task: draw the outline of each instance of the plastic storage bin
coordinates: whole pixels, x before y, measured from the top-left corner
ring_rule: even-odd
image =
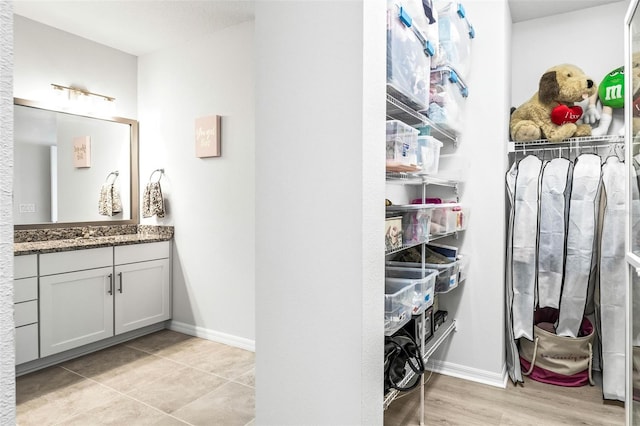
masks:
[[[388,171],[403,172],[418,171],[417,158],[417,140],[419,132],[418,130],[398,120],[390,120],[386,122],[386,166]]]
[[[431,211],[430,209],[416,209],[403,214],[402,219],[402,229],[403,241],[405,245],[411,245],[429,242],[430,229]]]
[[[391,279],[395,280],[399,283],[414,284],[414,289],[412,315],[416,315],[420,314],[427,308],[433,305],[436,278],[438,275],[438,270],[429,269],[421,270],[423,269],[387,266],[385,270],[387,280]]]
[[[417,110],[424,110],[429,105],[429,73],[431,66],[431,59],[429,55],[434,53],[435,49],[432,42],[428,41],[425,36],[424,28],[428,25],[424,13],[408,12],[417,9],[408,4],[415,0],[387,0],[387,92],[403,103]]]
[[[453,207],[435,207],[432,212],[430,226],[430,232],[432,236],[440,235],[460,231],[466,229],[469,212],[469,209],[460,205],[456,205]]]
[[[402,247],[403,241],[403,233],[402,229],[403,225],[402,223],[403,221],[402,216],[396,216],[392,217],[387,217],[385,221],[385,249],[387,252],[399,249]]]
[[[385,279],[385,316],[384,320],[385,326],[385,335],[392,335],[405,325],[410,320],[413,309],[413,301],[415,297],[415,283],[408,282],[391,278]]]
[[[431,71],[430,103],[426,113],[430,120],[444,129],[456,134],[460,134],[462,126],[464,108],[468,94],[468,88],[455,69],[445,66]]]
[[[470,258],[464,254],[460,254],[458,257],[459,269],[459,273],[458,282],[461,283],[466,280],[467,274],[468,274],[468,270]]]
[[[438,173],[440,153],[443,143],[431,136],[418,136],[417,140],[418,152],[417,150],[418,165],[421,169],[419,174],[424,175],[433,175]]]
[[[425,263],[425,268],[428,269],[437,271],[437,276],[435,282],[435,293],[445,293],[457,287],[459,281],[458,280],[459,268],[460,264],[459,261],[451,261],[451,263],[439,264]],[[411,269],[421,270],[422,266],[420,263],[393,261],[386,262],[387,268],[393,267],[413,268]]]
[[[434,0],[434,6],[437,10],[438,18],[439,48],[436,66],[449,65],[458,71],[462,78],[465,79],[469,77],[471,65],[471,48],[472,40],[475,36],[475,31],[468,19],[464,8],[461,3],[453,1],[446,1]]]

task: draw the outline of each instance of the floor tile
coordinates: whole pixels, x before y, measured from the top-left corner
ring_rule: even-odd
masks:
[[[135,399],[168,413],[172,412],[190,403],[226,383],[228,381],[218,376],[205,373],[201,371],[186,367],[182,367],[173,369],[158,379],[147,383],[143,386],[139,386],[127,394]]]
[[[42,426],[58,424],[71,417],[85,412],[101,404],[110,404],[113,399],[119,397],[118,393],[97,383],[87,379],[80,378],[75,374],[56,367],[57,371],[51,370],[43,374],[34,373],[25,379],[18,378],[16,386],[18,395],[16,408],[17,416],[17,423],[22,426]],[[36,386],[35,381],[40,381],[40,385]],[[34,390],[33,394],[29,393],[29,389]]]
[[[244,426],[255,417],[255,392],[253,388],[230,382],[172,413],[176,417],[196,426],[203,425],[207,425]]]
[[[198,338],[173,331],[169,330],[163,330],[144,336],[135,339],[124,343],[124,345],[133,348],[154,354],[160,351],[170,349],[179,344],[197,340]]]
[[[250,370],[244,374],[234,379],[234,381],[251,387],[255,388],[255,368],[251,368],[251,370]]]
[[[159,426],[186,425],[181,421],[139,402],[133,400],[120,394],[116,399],[93,408],[83,413],[61,423],[66,426],[88,426],[115,425],[119,426],[124,425],[130,425],[143,426],[148,425]]]
[[[56,366],[54,366],[18,377],[16,379],[16,403],[21,404],[37,398],[60,389],[65,388],[85,380],[85,379],[78,375]]]
[[[192,367],[215,374],[228,379],[234,380],[252,370],[255,364],[255,355],[253,352],[227,346],[222,349],[211,353],[204,351],[197,353],[193,353],[183,359]]]
[[[134,361],[152,356],[145,353],[122,345],[118,345],[77,358],[59,365],[84,377],[98,377],[102,375],[107,375],[114,371],[124,368]]]

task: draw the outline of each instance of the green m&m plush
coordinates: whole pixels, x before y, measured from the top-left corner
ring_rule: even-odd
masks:
[[[603,106],[608,106],[615,109],[624,107],[624,67],[619,67],[607,74],[599,85],[598,94],[600,100]]]

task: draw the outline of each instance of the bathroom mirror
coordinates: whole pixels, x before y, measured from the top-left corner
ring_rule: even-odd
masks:
[[[138,122],[132,119],[95,117],[46,108],[33,102],[15,98],[14,103],[14,155],[13,214],[15,229],[47,228],[92,225],[125,224],[138,224]],[[115,192],[121,200],[121,208],[99,209],[99,201],[104,200],[111,207],[111,199]]]

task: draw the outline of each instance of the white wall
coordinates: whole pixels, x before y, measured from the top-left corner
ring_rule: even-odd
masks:
[[[538,89],[539,79],[548,68],[558,64],[569,63],[578,66],[598,84],[607,73],[624,64],[624,20],[628,2],[623,1],[554,16],[526,21],[513,24],[511,56],[512,88],[511,106],[517,107],[530,98]]]
[[[20,149],[14,149],[14,166],[16,170],[24,170],[29,172],[23,174],[21,179],[14,179],[13,208],[14,224],[30,224],[51,221],[51,169],[50,146],[45,144],[37,144],[15,139],[14,147],[20,145]],[[21,204],[33,204],[36,212],[20,212]]]
[[[52,83],[83,88],[92,92],[116,97],[116,110],[114,115],[133,119],[137,119],[137,58],[134,56],[17,15],[14,23],[15,45],[15,65],[14,96],[37,102],[45,102],[51,99]]]
[[[384,209],[384,184],[385,2],[345,1],[256,2],[256,229],[256,423],[263,425],[369,425],[382,424],[383,319]]]
[[[471,208],[468,229],[453,244],[462,246],[462,252],[470,258],[467,280],[452,292],[438,296],[441,309],[446,309],[456,320],[457,330],[429,362],[428,367],[452,375],[497,386],[504,386],[504,258],[505,254],[504,191],[504,175],[507,168],[506,145],[508,134],[510,62],[509,60],[511,19],[506,2],[498,0],[480,0],[464,3],[468,18],[475,28],[476,37],[472,42],[472,59],[471,74],[467,82],[469,89],[460,144],[455,151],[455,169],[463,169],[466,180],[460,189],[460,201]]]
[[[12,156],[13,152],[13,122],[12,103],[13,59],[12,2],[0,1],[0,8],[0,424],[7,425],[15,425],[15,371],[14,348],[13,293],[13,225],[11,205],[11,195],[13,176]]]
[[[165,168],[161,183],[168,213],[164,219],[153,218],[141,219],[141,223],[175,225],[173,285],[174,291],[172,328],[252,349],[255,337],[255,312],[254,243],[255,228],[254,117],[255,55],[253,22],[247,22],[192,41],[184,45],[139,57],[140,158],[141,195],[152,171],[157,168]],[[218,158],[195,158],[194,119],[208,115],[222,115],[222,156]],[[274,239],[271,250],[276,250],[284,241]],[[274,210],[280,210],[280,206],[273,204]]]

